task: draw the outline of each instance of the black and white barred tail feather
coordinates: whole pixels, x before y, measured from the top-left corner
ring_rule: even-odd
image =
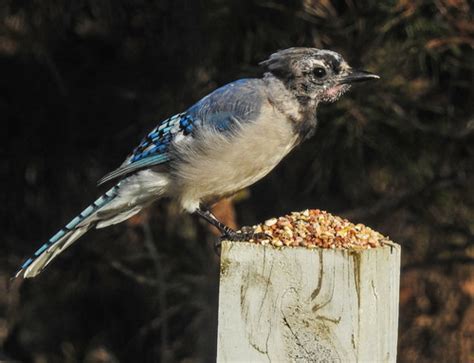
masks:
[[[33,256],[24,262],[15,277],[22,276],[26,278],[36,276],[58,255],[89,230],[94,227],[99,228],[118,223],[134,214],[138,212],[141,208],[132,208],[124,213],[104,215],[104,219],[100,217],[100,212],[104,207],[108,205],[118,196],[120,185],[119,183],[105,193],[85,209],[77,216],[68,223],[65,227],[60,230],[36,251]]]

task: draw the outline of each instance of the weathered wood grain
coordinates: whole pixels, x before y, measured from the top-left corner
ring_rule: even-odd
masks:
[[[277,249],[273,247],[246,243],[224,242],[222,246],[219,306],[218,341],[217,362],[396,362],[400,259],[400,247],[396,245],[366,250],[349,250],[289,248]]]

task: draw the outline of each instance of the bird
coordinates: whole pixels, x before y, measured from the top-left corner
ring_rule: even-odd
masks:
[[[258,64],[263,68],[262,77],[236,80],[215,90],[184,111],[160,122],[138,145],[119,167],[102,178],[98,185],[113,182],[113,186],[56,233],[22,264],[16,275],[28,278],[38,275],[48,264],[86,232],[94,228],[99,229],[122,222],[157,200],[165,197],[176,201],[185,212],[197,215],[216,227],[226,240],[244,240],[258,236],[252,231],[242,232],[233,230],[215,217],[208,208],[222,198],[228,197],[260,180],[279,164],[288,153],[315,133],[317,122],[316,112],[319,104],[334,102],[350,89],[352,83],[380,79],[378,75],[365,71],[353,69],[339,53],[330,50],[307,47],[293,47],[275,52]]]

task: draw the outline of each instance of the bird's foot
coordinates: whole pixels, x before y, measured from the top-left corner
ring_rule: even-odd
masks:
[[[214,246],[216,253],[220,254],[220,250],[222,242],[223,241],[242,242],[246,241],[255,240],[272,239],[270,238],[272,237],[265,233],[261,232],[255,232],[252,227],[243,227],[240,231],[236,231],[232,230],[226,231],[216,242]]]
[[[226,233],[221,236],[221,240],[226,240],[236,242],[265,239],[271,239],[271,236],[265,233],[259,232],[255,232],[254,228],[245,226],[238,231],[230,231]]]

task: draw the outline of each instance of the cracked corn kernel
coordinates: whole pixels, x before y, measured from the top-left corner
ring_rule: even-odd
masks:
[[[277,223],[277,219],[276,218],[272,218],[264,222],[264,225],[268,227],[270,227],[276,224]]]

